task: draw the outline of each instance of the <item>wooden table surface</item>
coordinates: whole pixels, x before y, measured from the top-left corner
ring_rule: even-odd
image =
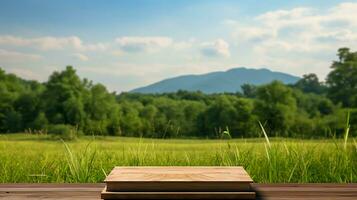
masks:
[[[144,192],[204,192],[208,191],[213,192],[244,192],[250,190],[250,185],[253,181],[243,167],[205,167],[199,166],[195,167],[177,166],[172,167],[168,166],[162,166],[138,167],[115,167],[106,178],[104,181],[107,185],[107,190],[110,192],[135,192],[139,191]]]
[[[96,200],[100,199],[100,191],[104,188],[104,184],[98,183],[100,184],[0,184],[0,200],[17,200],[21,199],[34,200],[42,199],[51,200],[57,199],[64,200],[78,200],[82,199],[91,200]],[[257,199],[272,199],[281,200],[285,199],[287,200],[296,199],[294,200],[303,199],[307,200],[314,199],[332,199],[357,200],[357,183],[353,184],[252,184],[253,188],[257,194]]]
[[[253,181],[243,167],[176,167],[165,167],[157,166],[155,167],[115,167],[111,172],[106,178],[103,182],[143,182],[147,185],[147,182],[153,183],[152,182],[158,181],[162,183],[175,182],[193,182],[195,181],[203,183],[201,184],[206,184],[218,182],[246,182],[251,183]]]

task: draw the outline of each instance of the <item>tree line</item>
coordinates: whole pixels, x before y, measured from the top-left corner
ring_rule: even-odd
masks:
[[[246,84],[241,87],[243,92],[215,94],[205,94],[201,92],[178,91],[173,93],[154,94],[124,93],[117,94],[109,92],[104,85],[80,78],[73,67],[67,66],[65,70],[53,73],[46,82],[42,83],[22,79],[13,74],[7,73],[0,68],[0,133],[27,132],[46,133],[68,138],[72,138],[82,134],[87,135],[108,135],[163,138],[172,138],[181,137],[218,138],[227,137],[225,133],[230,132],[229,137],[259,137],[261,132],[258,122],[262,123],[268,133],[272,136],[311,138],[337,136],[341,135],[346,127],[346,115],[350,112],[351,134],[357,135],[357,69],[357,52],[352,52],[347,48],[340,48],[337,54],[338,60],[333,62],[325,82],[320,82],[315,74],[304,75],[296,84],[286,85],[278,81],[274,81],[268,84],[258,86]]]

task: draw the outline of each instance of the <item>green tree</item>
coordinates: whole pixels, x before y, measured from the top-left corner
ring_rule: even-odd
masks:
[[[42,130],[46,129],[48,125],[48,121],[44,112],[40,112],[36,117],[32,123],[31,128],[33,128],[35,130]]]
[[[135,102],[131,102],[125,101],[120,104],[120,110],[121,112],[120,117],[121,115],[120,122],[120,129],[122,133],[122,135],[129,136],[134,136],[138,137],[139,136],[143,136],[142,127],[142,121],[140,117],[140,111],[142,107],[141,103]]]
[[[350,48],[339,48],[337,56],[338,55],[339,59],[338,61],[334,61],[331,67],[332,71],[328,74],[326,83],[329,85],[328,96],[336,103],[342,103],[343,106],[348,107],[357,107],[357,52],[350,52]]]
[[[288,136],[289,132],[289,128],[292,126],[294,119],[294,115],[297,109],[296,100],[293,96],[292,89],[288,87],[282,83],[278,81],[273,81],[272,83],[258,87],[257,92],[257,100],[255,103],[255,113],[258,115],[259,119],[262,123],[266,123],[267,128],[269,128],[272,133],[276,135],[282,134],[280,135]]]
[[[87,118],[86,123],[84,129],[87,134],[106,135],[108,134],[113,135],[118,135],[120,131],[119,120],[119,106],[117,103],[113,94],[110,94],[104,86],[100,84],[95,84],[97,85],[90,86],[90,93],[89,97],[85,100],[85,109]]]
[[[85,84],[81,81],[76,72],[71,66],[67,66],[65,70],[61,72],[55,72],[50,76],[49,80],[46,84],[46,89],[43,94],[42,98],[44,99],[44,106],[48,119],[50,123],[59,124],[68,124],[78,126],[76,125],[82,126],[85,118],[84,106],[83,102],[88,95],[85,90]]]
[[[303,92],[310,93],[322,94],[326,92],[327,88],[320,82],[316,74],[310,73],[312,74],[307,74],[303,75],[303,78],[298,81],[294,86],[294,87],[299,89],[303,91]]]
[[[242,92],[243,90],[243,95],[248,98],[254,98],[256,97],[257,87],[257,86],[250,84],[244,84],[241,86]]]
[[[246,99],[238,98],[234,96],[220,95],[207,109],[206,111],[201,114],[198,122],[202,133],[206,136],[211,137],[221,137],[222,132],[227,128],[231,131],[231,136],[236,137],[248,136],[253,134],[254,124],[253,126],[254,117],[252,114],[253,105],[251,100]]]
[[[156,120],[156,116],[158,112],[158,109],[154,106],[150,104],[148,105],[147,105],[141,110],[140,115],[140,116],[142,120],[143,129],[145,136],[150,137],[155,137],[156,129],[155,124]]]
[[[37,94],[33,92],[25,92],[27,93],[20,94],[20,95],[15,101],[13,105],[13,106],[16,111],[17,112],[21,114],[22,118],[23,127],[20,129],[26,128],[30,128],[33,121],[37,116],[39,111],[39,105],[40,103],[39,96],[35,95]]]
[[[19,78],[13,74],[6,74],[5,71],[0,68],[0,132],[16,132],[20,131],[24,128],[23,123],[23,118],[21,112],[16,111],[15,105],[14,105],[17,100],[23,93],[27,92],[26,81]]]

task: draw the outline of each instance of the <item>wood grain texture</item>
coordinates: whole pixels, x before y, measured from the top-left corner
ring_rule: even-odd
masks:
[[[217,191],[215,192],[224,191],[250,191],[250,186],[249,184],[253,182],[247,172],[241,167],[115,167],[107,177],[104,182],[107,182],[108,191],[126,192],[143,191],[153,192],[156,191],[168,191],[172,192],[174,191],[195,192]]]
[[[166,182],[232,182],[253,182],[248,174],[243,167],[115,167],[107,177],[104,182],[151,182],[155,181]]]
[[[105,187],[101,194],[101,198],[107,200],[115,199],[118,200],[123,200],[148,199],[153,200],[157,199],[157,200],[161,199],[174,200],[174,199],[181,200],[186,199],[190,200],[205,199],[209,200],[216,199],[255,199],[255,192],[107,192]]]
[[[307,199],[307,200],[312,199],[322,200],[323,199],[343,199],[348,200],[357,199],[357,184],[352,184],[252,184],[252,188],[256,193],[258,199],[269,199],[267,200],[273,199],[284,199],[288,200],[289,199],[293,200],[294,199],[298,200]]]
[[[80,200],[84,199],[93,200],[97,200],[101,199],[100,194],[106,184],[0,184],[0,200],[36,200],[40,199],[53,200],[57,199],[62,200]],[[310,200],[314,199],[321,200],[329,199],[332,200],[336,199],[349,200],[357,200],[357,183],[351,184],[256,184],[252,184],[252,188],[256,193],[256,199],[279,200],[304,200],[302,199]]]
[[[53,200],[88,200],[97,200],[101,199],[100,194],[101,190],[104,188],[105,184],[0,184],[0,200],[36,200],[40,199]]]

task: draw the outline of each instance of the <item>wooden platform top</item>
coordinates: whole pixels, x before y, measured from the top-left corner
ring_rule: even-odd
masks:
[[[112,171],[107,177],[104,182],[108,183],[113,182],[235,182],[252,183],[253,181],[245,170],[241,167],[115,167]]]
[[[105,186],[105,184],[0,184],[0,200],[36,200],[40,199],[53,200],[99,200],[101,192]],[[331,200],[337,199],[350,200],[355,200],[357,196],[357,184],[257,184],[253,183],[252,186],[257,195],[256,199],[277,200],[275,199],[284,200],[313,200],[311,199],[322,200],[328,199]]]

